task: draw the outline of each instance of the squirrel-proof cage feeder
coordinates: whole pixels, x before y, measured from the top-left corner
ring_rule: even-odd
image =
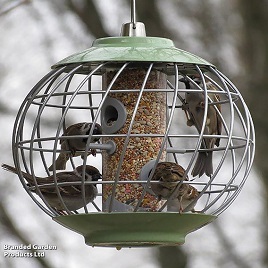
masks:
[[[199,57],[175,47],[172,41],[164,38],[146,37],[144,25],[134,19],[135,1],[132,1],[132,22],[123,25],[121,37],[95,39],[91,48],[68,57],[52,66],[52,70],[39,81],[28,94],[20,107],[15,123],[12,140],[15,169],[26,191],[40,208],[60,224],[83,235],[87,244],[94,246],[133,247],[162,245],[178,245],[184,243],[186,235],[211,222],[231,204],[240,192],[249,174],[253,162],[255,142],[254,129],[249,111],[240,93],[232,82],[211,64]],[[53,117],[57,124],[48,126],[48,117]],[[171,183],[165,176],[174,178]],[[102,172],[97,172],[93,164]]]

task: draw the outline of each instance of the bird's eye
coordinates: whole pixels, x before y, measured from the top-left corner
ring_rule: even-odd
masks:
[[[94,131],[93,129],[93,134],[96,135],[97,134],[101,134],[101,131],[98,126],[95,126]]]
[[[197,113],[205,111],[204,110],[205,106],[203,101],[199,103],[196,107],[197,108],[195,108]]]

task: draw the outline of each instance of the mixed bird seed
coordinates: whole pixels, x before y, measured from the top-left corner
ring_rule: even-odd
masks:
[[[112,139],[116,144],[117,149],[113,156],[103,152],[103,180],[116,181],[114,180],[125,181],[138,181],[138,184],[123,183],[125,184],[103,184],[103,196],[104,210],[109,210],[105,203],[108,198],[112,196],[113,192],[116,200],[124,204],[127,204],[134,208],[142,195],[143,187],[139,181],[139,173],[143,166],[151,160],[157,158],[163,138],[158,135],[165,134],[166,122],[166,92],[153,91],[153,89],[166,89],[166,74],[152,69],[146,83],[145,89],[152,89],[152,91],[143,92],[138,107],[133,123],[131,134],[137,134],[128,139],[127,135],[123,137],[118,137],[117,134],[126,134],[128,133],[134,110],[138,100],[139,92],[118,92],[110,93],[109,97],[115,98],[121,102],[125,107],[127,111],[127,117],[124,126],[118,131],[117,131]],[[129,69],[124,70],[116,80],[112,87],[112,90],[126,90],[141,89],[147,72],[145,69]],[[155,211],[160,207],[156,197],[148,193],[146,193],[140,205],[141,208],[151,211]],[[108,71],[103,78],[103,86],[105,90],[109,85],[117,71]],[[164,149],[159,161],[165,161],[166,154]],[[103,144],[112,138],[103,138]],[[159,134],[154,136],[149,134]],[[148,178],[142,178],[143,181]]]

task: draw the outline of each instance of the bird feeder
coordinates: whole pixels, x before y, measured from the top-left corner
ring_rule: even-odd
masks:
[[[135,1],[132,1],[132,21],[122,26],[121,37],[102,38],[95,40],[90,48],[70,56],[52,66],[52,70],[39,81],[27,95],[18,112],[14,126],[13,137],[13,155],[15,167],[24,188],[38,206],[58,223],[84,236],[86,244],[93,246],[132,247],[166,245],[178,245],[184,243],[186,235],[211,222],[233,202],[240,192],[249,174],[253,162],[255,143],[254,129],[250,113],[240,93],[233,83],[212,64],[197,56],[177,48],[171,40],[163,38],[146,37],[144,25],[135,19]],[[66,136],[62,135],[69,125],[81,122],[91,122],[94,127],[98,123],[102,128],[102,133],[94,134],[93,128],[83,137],[86,142],[85,149],[80,153],[81,157],[71,153],[65,169],[71,171],[81,164],[84,170],[79,186],[83,189],[94,182],[85,181],[85,166],[90,165],[98,167],[103,179],[95,182],[99,195],[90,203],[86,203],[85,190],[80,194],[84,204],[79,210],[71,211],[65,204],[65,213],[59,213],[40,193],[42,189],[51,185],[39,185],[37,178],[35,185],[30,187],[24,179],[23,172],[39,177],[54,176],[53,186],[56,190],[59,202],[64,203],[59,189],[68,184],[76,187],[78,183],[57,183],[56,168],[49,169],[63,150],[60,145],[63,140],[82,138],[76,135]],[[192,202],[196,203],[195,212],[184,208],[182,212],[170,210],[169,205],[176,193],[165,199],[159,200],[151,188],[154,172],[159,162],[169,162],[181,165],[185,170],[184,177],[189,179],[180,182],[177,188],[184,184],[193,186],[199,192]],[[190,124],[187,95],[194,92],[202,94],[204,115],[200,127]],[[206,154],[213,151],[213,173],[196,176],[190,175],[200,152]],[[221,124],[221,133],[206,133],[211,108]],[[219,145],[208,148],[203,143],[209,139],[220,139]],[[213,92],[206,84],[207,80],[214,87]],[[193,86],[187,88],[182,79]],[[216,100],[212,98],[211,93],[219,96]],[[201,84],[195,82],[195,77],[199,77]],[[99,142],[91,142],[94,137]],[[91,154],[93,149],[97,157]]]

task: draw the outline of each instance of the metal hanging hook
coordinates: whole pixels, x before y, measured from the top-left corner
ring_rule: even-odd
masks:
[[[122,27],[121,32],[121,36],[134,36],[145,37],[146,35],[145,26],[143,23],[139,22],[137,22],[136,15],[136,0],[131,0],[131,22],[123,24]]]

